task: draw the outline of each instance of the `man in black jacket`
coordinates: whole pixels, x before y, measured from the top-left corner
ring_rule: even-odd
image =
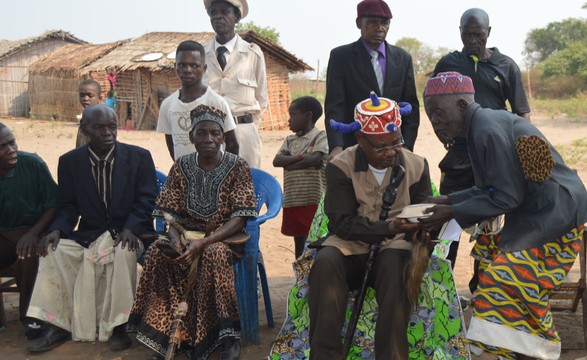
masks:
[[[419,126],[419,102],[417,98],[412,59],[405,50],[389,44],[385,40],[392,16],[389,6],[382,0],[364,0],[357,5],[357,14],[356,25],[361,31],[361,38],[355,42],[335,48],[331,52],[327,72],[325,107],[325,120],[331,158],[345,149],[357,143],[354,134],[341,134],[332,130],[329,123],[331,119],[348,124],[354,122],[353,113],[355,105],[369,96],[373,90],[378,96],[393,99],[398,102],[409,102],[413,109],[411,115],[404,117],[401,131],[406,145],[409,149],[413,150]]]
[[[113,110],[104,105],[91,105],[84,110],[82,121],[83,130],[91,142],[60,156],[58,168],[58,203],[57,214],[48,234],[41,239],[39,250],[41,257],[33,294],[27,315],[44,321],[48,324],[42,336],[32,341],[26,349],[32,352],[48,351],[67,339],[82,341],[109,340],[111,350],[127,349],[131,343],[125,331],[127,319],[133,303],[136,284],[136,262],[144,248],[138,235],[153,231],[152,213],[157,190],[154,164],[150,153],[145,149],[116,142],[117,120]]]

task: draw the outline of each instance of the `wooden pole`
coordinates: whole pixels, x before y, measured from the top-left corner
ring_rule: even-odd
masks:
[[[528,97],[530,105],[530,109],[532,109],[532,99],[531,80],[531,69],[527,60],[526,65],[527,79],[528,93]]]
[[[319,81],[320,65],[320,61],[318,58],[317,62],[316,75],[315,90],[315,94],[317,97],[318,93],[318,85]]]
[[[138,124],[136,128],[136,130],[140,130],[142,124],[145,118],[145,117],[150,105],[149,103],[151,102],[151,97],[149,97],[148,96],[147,101],[143,109],[142,110]]]

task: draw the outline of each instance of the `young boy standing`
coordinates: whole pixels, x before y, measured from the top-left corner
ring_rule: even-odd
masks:
[[[102,99],[101,90],[101,85],[96,80],[88,79],[81,82],[78,88],[79,101],[83,109],[84,109],[90,105],[92,105],[100,103]],[[82,130],[81,115],[79,115],[80,122],[76,139],[76,148],[89,143],[89,138],[84,134]]]
[[[315,127],[315,123],[323,113],[322,107],[318,100],[309,96],[304,96],[293,101],[289,107],[289,127],[295,134],[287,137],[278,153],[273,160],[273,167],[284,167],[284,186],[283,219],[281,232],[285,235],[294,237],[296,258],[302,255],[307,235],[318,204],[325,189],[325,175],[324,171],[328,149],[326,132]]]
[[[194,41],[185,41],[180,43],[176,51],[175,71],[182,84],[180,88],[164,100],[160,108],[157,131],[165,134],[167,146],[171,157],[176,160],[183,156],[197,151],[189,139],[189,132],[191,125],[190,112],[199,105],[205,105],[217,108],[226,114],[224,127],[226,151],[238,155],[239,146],[235,134],[236,124],[231,114],[230,108],[224,99],[210,88],[202,83],[202,78],[207,68],[205,60],[205,51],[202,45]]]

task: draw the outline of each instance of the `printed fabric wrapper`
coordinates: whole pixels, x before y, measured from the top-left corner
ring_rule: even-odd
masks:
[[[421,286],[418,309],[411,315],[408,331],[408,340],[410,345],[409,359],[430,359],[437,360],[460,359],[470,359],[470,353],[465,338],[465,324],[451,268],[450,262],[435,255],[444,253],[436,250],[431,258]],[[309,337],[308,276],[316,253],[316,249],[310,249],[306,246],[303,255],[294,262],[295,283],[288,296],[286,319],[270,351],[269,359],[308,359],[310,354]],[[374,347],[375,321],[377,314],[377,305],[373,288],[369,287],[349,354],[347,359],[375,359]],[[323,210],[323,197],[312,224],[306,245],[328,234],[328,219]],[[351,292],[349,296],[346,318],[341,334],[341,341],[344,339],[356,292]],[[442,246],[446,246],[446,242],[441,242]]]

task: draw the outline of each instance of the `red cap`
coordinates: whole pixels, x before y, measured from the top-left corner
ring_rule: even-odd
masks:
[[[357,4],[357,18],[366,17],[377,17],[389,19],[392,19],[392,14],[388,5],[384,1],[380,0],[364,0]]]

